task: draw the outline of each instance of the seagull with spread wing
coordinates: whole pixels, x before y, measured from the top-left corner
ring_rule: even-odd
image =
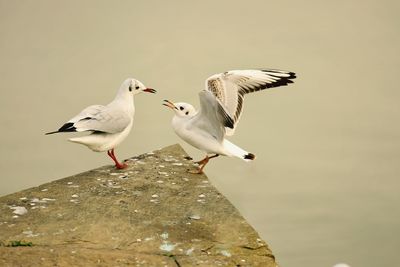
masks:
[[[168,100],[164,100],[164,105],[174,110],[175,114],[172,120],[172,126],[176,134],[189,144],[206,153],[206,157],[198,162],[200,168],[192,173],[202,174],[204,168],[211,158],[215,158],[221,155],[240,158],[246,161],[255,160],[255,155],[246,151],[227,140],[225,136],[232,136],[235,130],[242,113],[244,96],[250,93],[274,87],[289,85],[296,77],[295,73],[281,70],[265,69],[267,70],[235,70],[213,75],[206,80],[206,88],[199,93],[200,103],[200,110],[196,111],[194,107],[186,102],[174,103]]]
[[[124,81],[120,87],[116,96],[112,102],[105,106],[101,105],[93,105],[86,108],[77,115],[64,124],[56,131],[46,133],[46,135],[51,134],[65,132],[90,132],[90,134],[85,136],[70,138],[69,141],[85,145],[92,150],[98,152],[102,152],[107,151],[108,156],[114,161],[117,169],[122,169],[128,166],[124,163],[120,163],[117,159],[114,153],[114,149],[126,138],[132,129],[134,117],[135,109],[133,100],[134,96],[142,92],[156,93],[156,89],[146,88],[140,81],[130,78]]]

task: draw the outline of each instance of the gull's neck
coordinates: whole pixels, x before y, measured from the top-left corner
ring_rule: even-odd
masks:
[[[179,116],[175,114],[173,117],[172,122],[172,124],[173,128],[178,129],[184,127],[197,113],[195,115],[189,116]]]
[[[114,99],[110,104],[111,105],[115,105],[126,108],[128,112],[134,112],[134,98],[132,93],[130,92],[129,91],[126,86],[124,88],[124,83],[118,91],[117,94]]]
[[[130,83],[129,80],[126,80],[120,87],[118,91],[114,100],[128,98],[130,99],[132,95],[132,94],[128,89]]]
[[[114,99],[114,101],[132,101],[133,99],[133,94],[127,90],[119,90],[117,94]]]

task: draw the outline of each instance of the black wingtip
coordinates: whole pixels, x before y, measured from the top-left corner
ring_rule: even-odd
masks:
[[[45,133],[45,135],[56,134],[54,133],[69,132],[76,132],[76,127],[74,127],[74,123],[68,122],[69,123],[65,123],[61,128],[56,131],[52,131],[52,132]]]
[[[222,122],[224,126],[233,129],[234,127],[234,121],[231,117],[226,111],[220,103],[218,103],[218,113],[222,114]],[[209,91],[208,94],[211,94]]]
[[[289,85],[287,84],[294,83],[293,79],[296,79],[297,77],[295,72],[278,70],[268,69],[264,69],[261,71],[265,72],[269,72],[272,76],[274,72],[278,74],[282,74],[282,73],[290,75],[287,77],[283,77],[279,75],[278,75],[275,77],[279,79],[277,81],[266,85],[267,88],[282,86]]]
[[[61,132],[69,132],[74,131],[77,129],[74,127],[74,123],[69,122],[65,123],[58,131]]]
[[[287,73],[291,76],[288,77],[286,78],[290,80],[295,79],[297,78],[296,73],[292,72]],[[292,82],[294,81],[290,81]]]
[[[227,114],[225,122],[225,125],[224,126],[229,128],[232,129],[234,128],[234,122],[232,118]]]
[[[249,153],[245,155],[244,158],[245,159],[250,160],[254,160],[256,157],[254,154],[250,153]]]
[[[45,133],[45,135],[56,134],[54,133],[59,133],[59,131],[51,131],[53,132],[49,132]]]

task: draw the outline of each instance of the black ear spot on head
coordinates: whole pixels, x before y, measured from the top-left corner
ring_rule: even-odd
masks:
[[[184,114],[188,115],[190,113],[188,111]]]
[[[185,109],[181,106],[178,108],[181,110]]]
[[[132,89],[132,85],[129,86],[129,90],[131,93]]]

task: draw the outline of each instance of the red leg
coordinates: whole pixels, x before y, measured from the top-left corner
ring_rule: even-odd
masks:
[[[206,157],[199,161],[193,162],[200,165],[201,165],[205,163],[208,159],[208,155],[206,155]]]
[[[107,151],[108,156],[110,156],[110,157],[115,163],[115,167],[118,169],[123,169],[129,166],[127,164],[118,162],[118,161],[114,153],[114,149],[110,149],[112,150]]]
[[[208,156],[207,154],[206,157],[203,159],[194,163],[201,165],[208,162],[210,158],[211,159],[220,156],[217,154],[214,155],[209,157]]]
[[[197,174],[202,174],[203,172],[204,167],[206,166],[210,159],[220,156],[217,154],[214,155],[209,157],[208,156],[207,154],[206,157],[202,160],[198,162],[196,162],[200,164],[200,168],[196,171],[189,171],[190,173]]]

